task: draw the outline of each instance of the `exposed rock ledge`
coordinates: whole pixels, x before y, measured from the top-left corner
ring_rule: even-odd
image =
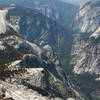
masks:
[[[45,73],[43,68],[29,68],[31,69],[26,69],[26,71],[22,76],[20,75],[15,75],[16,77],[6,79],[6,82],[2,81],[0,81],[0,100],[63,100],[59,98],[51,98],[48,92],[44,89],[42,88],[45,87],[46,87],[46,83],[43,80],[45,77],[44,73]],[[44,82],[44,86],[43,83],[43,81]],[[28,81],[27,79],[28,76]],[[30,87],[31,85],[31,89]]]

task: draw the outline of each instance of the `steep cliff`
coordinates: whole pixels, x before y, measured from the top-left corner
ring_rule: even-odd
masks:
[[[72,58],[71,63],[73,64],[73,68],[74,76],[73,74],[74,79],[73,79],[75,83],[78,87],[78,90],[84,94],[85,94],[85,97],[87,97],[87,100],[99,100],[100,98],[98,95],[100,95],[100,79],[99,81],[100,73],[100,0],[89,0],[83,4],[80,8],[78,13],[73,23],[74,30],[79,34],[79,36],[75,38],[74,43],[73,41],[72,52],[71,51]],[[76,76],[74,75],[77,74]]]

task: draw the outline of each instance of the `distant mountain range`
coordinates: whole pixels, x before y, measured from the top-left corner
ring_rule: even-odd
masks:
[[[78,9],[78,6],[77,6],[67,3],[64,2],[59,0],[60,1],[56,0],[9,0],[3,1],[5,0],[0,0],[0,4],[3,5],[7,5],[14,4],[20,6],[22,6],[30,8],[39,10],[41,13],[50,18],[51,18],[61,24],[65,26],[66,27],[71,23]]]

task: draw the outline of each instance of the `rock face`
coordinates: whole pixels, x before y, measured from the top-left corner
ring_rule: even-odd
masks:
[[[5,90],[4,95],[4,96],[0,98],[3,100],[41,100],[39,99],[46,100],[63,100],[59,98],[52,98],[44,96],[43,96],[37,92],[27,88],[27,87],[20,85],[16,84],[18,85],[14,84],[12,84],[4,82],[1,81],[0,84],[6,85],[4,86],[6,87],[2,86],[2,90]]]
[[[100,47],[99,45],[100,43],[100,32],[99,27],[100,29],[100,22],[99,24],[100,20],[99,18],[100,16],[100,1],[98,0],[94,0],[90,1],[90,0],[89,1],[83,4],[80,8],[79,12],[76,17],[74,23],[75,27],[74,28],[79,31],[81,35],[80,39],[75,39],[74,44],[73,42],[72,55],[74,56],[72,61],[75,65],[74,70],[75,73],[80,74],[85,73],[83,72],[88,72],[96,74],[100,74],[100,63],[99,65],[100,59],[99,51]],[[86,38],[84,39],[83,39],[82,35],[83,37],[84,34]]]
[[[75,82],[75,84],[80,88],[78,88],[80,92],[81,92],[85,95],[86,99],[87,100],[99,100],[100,98],[98,95],[100,95],[100,87],[99,89],[100,83],[99,77],[100,75],[100,28],[99,30],[100,26],[100,0],[89,0],[82,5],[81,6],[77,15],[75,18],[73,25],[75,31],[76,30],[79,34],[80,36],[75,38],[74,42],[73,43],[72,50],[71,55],[72,53],[72,59],[71,63],[72,63],[74,67],[73,71],[74,71],[73,79]],[[77,77],[74,76],[76,75]],[[76,77],[76,82],[75,80]]]
[[[99,26],[100,24],[99,22],[100,18],[99,20],[100,12],[100,7],[99,9],[100,5],[100,1],[98,0],[89,0],[87,1],[81,5],[79,11],[76,16],[74,20],[73,26],[75,30],[77,30],[84,33],[84,32],[88,33],[89,32],[95,32],[98,28],[99,30]]]
[[[4,5],[8,5],[13,4],[21,6],[30,8],[39,10],[41,13],[50,18],[51,18],[61,24],[65,26],[70,24],[70,23],[74,17],[78,9],[78,7],[74,5],[67,3],[64,2],[59,0],[54,0],[56,1],[52,0],[41,0],[43,1],[39,0],[27,0],[29,1],[25,0],[6,0],[6,2],[5,2],[2,0],[0,0],[0,4]]]
[[[80,74],[87,72],[88,72],[96,74],[100,74],[100,69],[99,65],[100,67],[99,62],[99,41],[97,44],[93,43],[91,39],[90,38],[87,42],[83,40],[76,40],[74,44],[73,43],[72,55],[74,56],[72,62],[74,65],[75,63],[74,71],[75,73]],[[96,40],[94,39],[95,42]]]

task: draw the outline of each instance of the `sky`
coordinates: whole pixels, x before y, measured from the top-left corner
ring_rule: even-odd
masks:
[[[74,4],[78,4],[79,5],[80,4],[84,1],[86,0],[61,0],[67,2]]]

